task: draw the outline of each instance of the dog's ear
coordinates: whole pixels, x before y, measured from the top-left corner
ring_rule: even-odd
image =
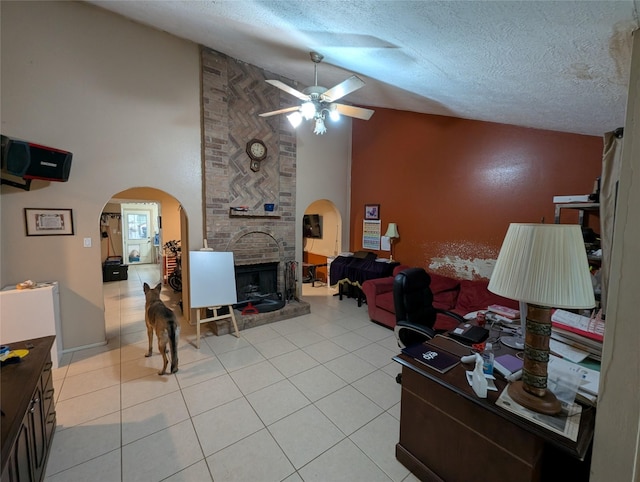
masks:
[[[158,283],[154,289],[155,290],[159,293],[161,292],[162,287],[162,283],[160,283],[162,282]]]
[[[150,289],[149,285],[145,282],[143,285],[144,292],[147,293]]]

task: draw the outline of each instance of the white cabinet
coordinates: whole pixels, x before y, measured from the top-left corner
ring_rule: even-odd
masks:
[[[0,344],[9,345],[13,342],[52,335],[57,336],[50,353],[54,369],[57,368],[61,357],[63,348],[59,301],[59,287],[57,281],[48,283],[38,283],[35,288],[18,290],[13,286],[7,286],[0,291]]]

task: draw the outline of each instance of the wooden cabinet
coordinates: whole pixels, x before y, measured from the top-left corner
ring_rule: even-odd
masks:
[[[18,363],[4,366],[0,370],[1,388],[0,394],[2,407],[1,442],[2,482],[23,482],[43,480],[49,451],[55,428],[55,408],[52,375],[52,363],[50,351],[55,337],[49,336],[10,344],[12,349],[28,349],[30,353]]]

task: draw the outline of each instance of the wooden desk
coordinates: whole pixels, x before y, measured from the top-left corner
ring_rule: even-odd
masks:
[[[307,282],[311,282],[312,287],[315,287],[315,283],[317,280],[317,268],[326,267],[328,263],[313,264],[304,262],[302,263],[303,271],[303,277],[305,268],[307,269],[307,277],[303,281],[303,283]]]
[[[577,442],[573,442],[496,406],[495,401],[506,385],[506,381],[496,380],[497,392],[490,391],[486,399],[478,398],[466,381],[465,370],[472,368],[461,364],[444,374],[431,370],[405,355],[399,355],[393,359],[402,365],[402,381],[400,439],[396,447],[396,458],[415,475],[423,481],[458,481],[481,480],[491,481],[588,480],[591,444],[595,420],[595,409],[584,407]]]

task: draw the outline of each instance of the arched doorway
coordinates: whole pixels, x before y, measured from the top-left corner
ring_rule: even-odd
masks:
[[[342,251],[342,218],[339,211],[331,200],[321,199],[309,204],[305,210],[301,227],[303,234],[303,264],[320,265],[315,270],[315,278],[329,285],[329,277],[330,261]],[[305,277],[303,272],[303,282]]]
[[[187,301],[189,291],[188,280],[188,256],[183,256],[182,269],[183,286],[181,292],[173,292],[167,283],[168,277],[175,264],[170,267],[163,247],[169,240],[179,240],[187,253],[189,244],[187,215],[178,200],[167,192],[149,187],[135,187],[114,194],[105,204],[100,220],[101,244],[101,258],[103,263],[110,256],[120,256],[127,267],[126,277],[129,282],[128,270],[133,267],[144,266],[144,280],[151,284],[162,282],[164,291],[170,294],[173,302],[183,313],[188,321],[189,306]],[[103,283],[120,280],[106,280],[103,267]],[[143,249],[147,244],[149,249]]]

